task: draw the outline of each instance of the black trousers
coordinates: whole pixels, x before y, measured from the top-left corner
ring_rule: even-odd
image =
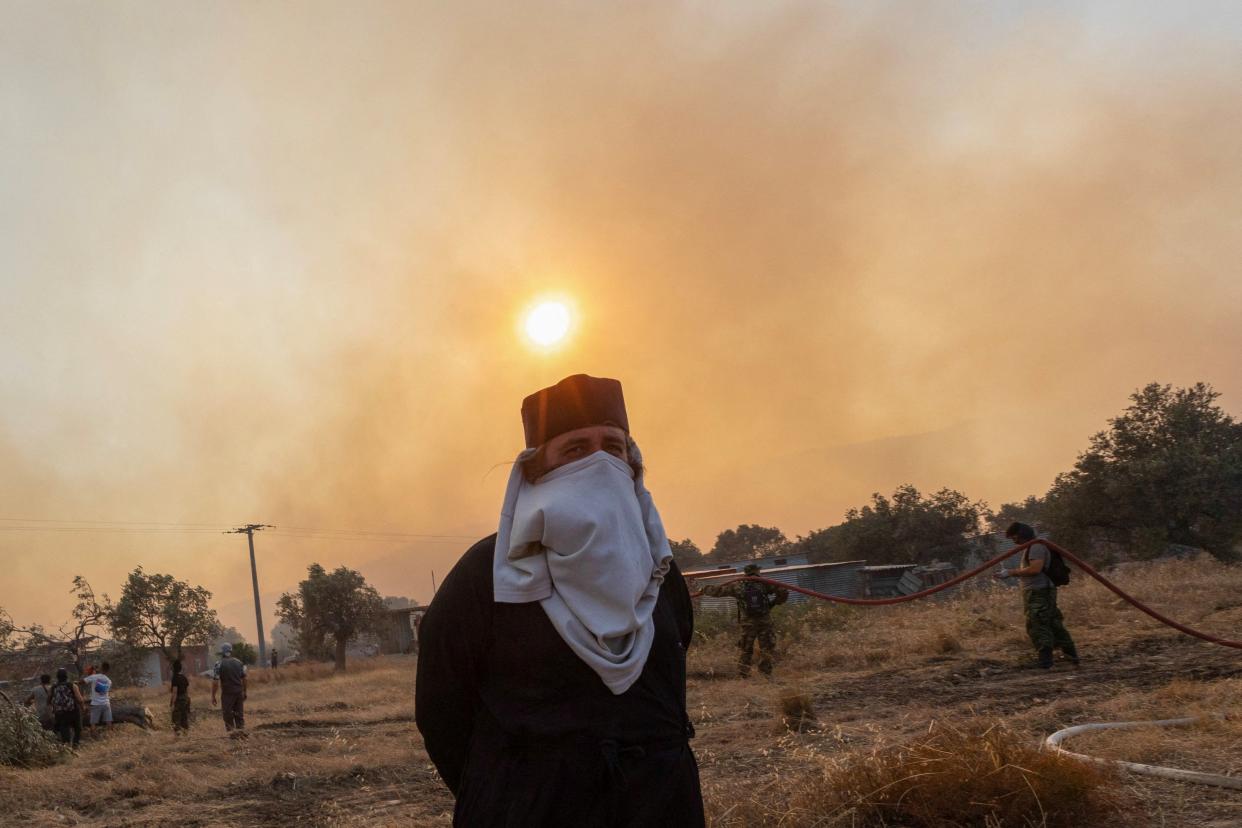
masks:
[[[471,828],[587,828],[702,828],[705,820],[696,759],[685,737],[640,745],[593,739],[556,744],[516,745],[495,734],[477,733],[472,745],[455,808],[453,825]]]
[[[82,731],[82,719],[80,711],[55,711],[53,728],[63,743],[76,747],[79,745]]]
[[[221,695],[221,707],[225,726],[228,731],[244,729],[244,696],[240,693]]]
[[[171,720],[174,731],[188,731],[190,727],[190,698],[187,696],[179,696],[174,701],[171,712]]]

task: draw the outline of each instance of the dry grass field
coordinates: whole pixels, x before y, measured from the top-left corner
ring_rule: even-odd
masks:
[[[1073,723],[1176,717],[1201,712],[1242,712],[1242,653],[1183,637],[1129,608],[1100,586],[1078,577],[1062,594],[1062,606],[1085,659],[1080,670],[1059,664],[1049,673],[1024,667],[1029,658],[1016,592],[994,589],[962,592],[945,599],[873,610],[821,606],[780,610],[780,660],[774,680],[734,677],[731,628],[722,617],[704,621],[691,655],[690,702],[710,821],[713,826],[1242,826],[1242,793],[1099,771],[1035,750],[1042,736]],[[256,681],[248,703],[249,740],[226,739],[204,680],[194,680],[195,727],[189,737],[175,741],[168,728],[166,691],[137,691],[159,720],[158,731],[120,726],[61,765],[35,770],[0,769],[0,823],[16,825],[447,825],[452,803],[430,766],[413,723],[413,659],[393,657],[354,663],[346,676],[318,666],[282,670],[275,681]],[[1242,635],[1242,569],[1202,559],[1129,566],[1116,577],[1125,588],[1181,621],[1236,638]],[[1236,719],[1185,729],[1083,735],[1067,744],[1073,751],[1242,776],[1242,724]]]

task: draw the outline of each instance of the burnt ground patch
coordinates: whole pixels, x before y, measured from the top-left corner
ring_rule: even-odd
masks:
[[[1058,699],[1096,700],[1110,698],[1129,690],[1152,690],[1177,679],[1209,680],[1242,676],[1242,656],[1220,647],[1179,638],[1148,637],[1115,648],[1105,647],[1083,652],[1083,665],[1076,669],[1061,661],[1050,671],[1037,670],[1020,657],[1008,662],[990,658],[933,659],[922,665],[875,671],[838,681],[813,694],[818,707],[873,712],[880,706],[906,707],[914,698],[927,705],[947,709],[968,707],[976,714],[988,714],[1011,708],[1018,703],[1036,703]]]
[[[311,719],[303,718],[266,722],[254,726],[250,729],[254,731],[273,731],[292,730],[297,731],[320,730],[329,730],[368,729],[379,725],[403,723],[413,723],[415,718],[411,715],[404,715],[376,719],[360,720],[343,720]]]

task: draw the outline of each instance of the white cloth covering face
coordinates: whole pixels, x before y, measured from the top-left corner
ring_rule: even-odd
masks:
[[[615,695],[625,692],[640,677],[654,640],[653,609],[672,558],[664,528],[649,492],[626,461],[602,451],[552,470],[533,484],[524,481],[521,466],[535,451],[527,449],[518,456],[510,475],[500,520],[493,566],[495,602],[504,603],[539,602],[559,635]],[[641,463],[637,446],[630,440],[630,457]]]

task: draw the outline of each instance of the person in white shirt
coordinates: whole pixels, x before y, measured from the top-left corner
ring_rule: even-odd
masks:
[[[110,692],[112,688],[112,681],[106,674],[110,668],[110,664],[106,661],[102,663],[99,671],[84,677],[81,681],[88,688],[90,697],[89,705],[90,713],[89,722],[91,735],[95,735],[95,725],[109,726],[114,722],[110,702]]]

